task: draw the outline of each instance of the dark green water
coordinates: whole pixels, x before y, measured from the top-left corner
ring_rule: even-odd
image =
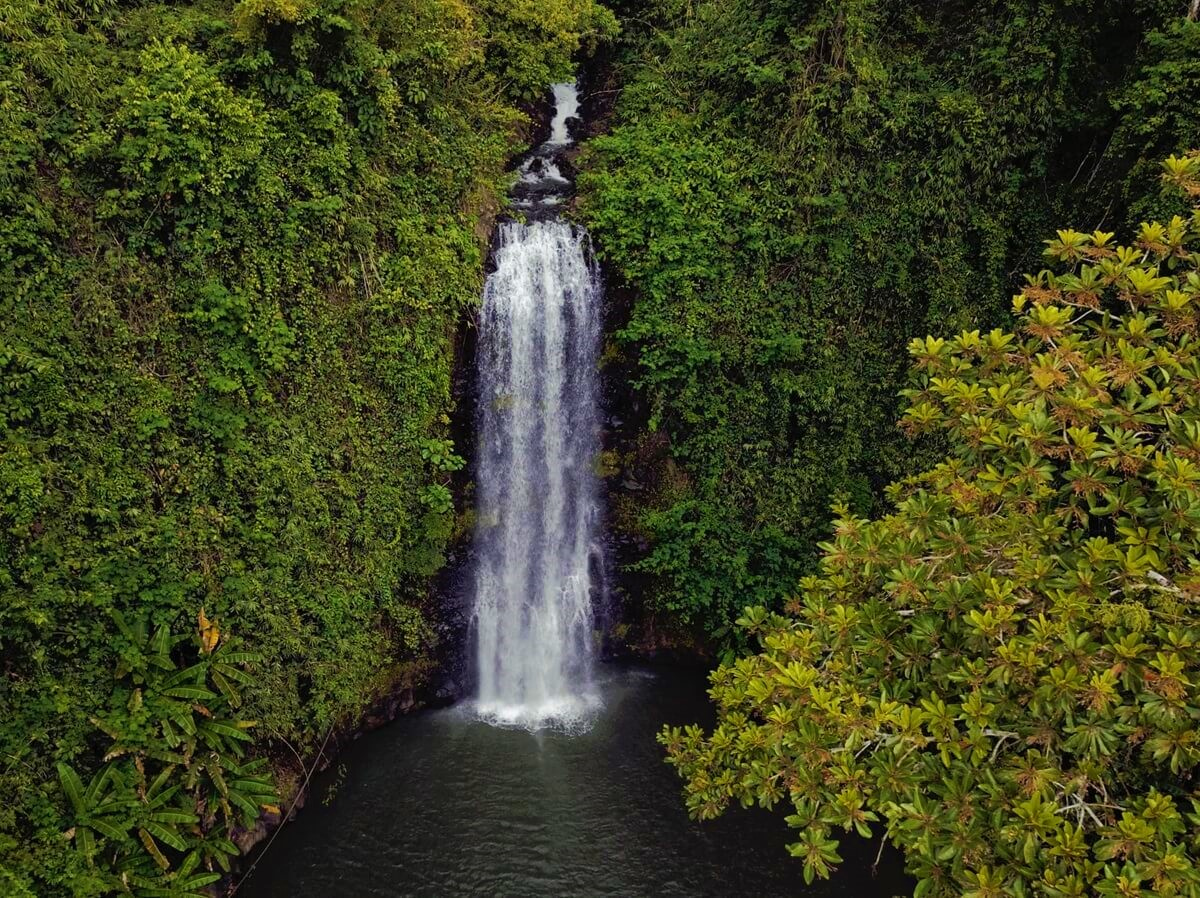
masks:
[[[606,666],[599,671],[604,708],[588,733],[573,736],[500,729],[474,721],[465,706],[413,715],[363,738],[338,757],[345,776],[327,775],[295,822],[284,829],[237,894],[242,898],[311,898],[503,896],[507,898],[621,896],[756,896],[888,896],[911,891],[893,856],[886,854],[876,877],[871,871],[878,845],[848,840],[843,847],[844,865],[833,881],[805,887],[799,863],[787,856],[788,829],[779,815],[736,809],[714,822],[698,824],[687,819],[674,770],[665,765],[654,735],[663,723],[707,722],[710,715],[702,677],[695,673]]]

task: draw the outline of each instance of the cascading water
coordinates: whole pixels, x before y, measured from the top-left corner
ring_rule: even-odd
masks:
[[[476,535],[473,621],[478,677],[477,711],[484,720],[508,726],[577,728],[585,725],[596,702],[591,693],[593,592],[603,567],[597,540],[600,513],[594,461],[599,448],[597,359],[600,337],[601,287],[584,232],[559,218],[554,211],[571,185],[555,160],[571,142],[568,121],[579,108],[574,84],[556,84],[551,136],[521,167],[513,205],[525,213],[527,221],[501,223],[492,272],[486,281],[479,333],[478,371],[480,398],[477,480],[479,520]]]

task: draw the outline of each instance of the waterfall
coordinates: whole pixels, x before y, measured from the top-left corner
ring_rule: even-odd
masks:
[[[579,108],[577,86],[569,83],[560,83],[552,86],[555,108],[551,123],[551,131],[548,144],[558,146],[571,143],[567,124],[567,120],[577,115]]]
[[[574,84],[554,84],[555,110],[550,137],[521,167],[512,202],[528,219],[501,223],[494,253],[494,270],[486,281],[479,327],[478,375],[479,400],[473,630],[475,639],[478,683],[477,709],[482,718],[499,725],[568,728],[584,726],[595,703],[590,687],[593,652],[593,592],[603,567],[598,541],[600,510],[594,460],[599,450],[599,427],[597,363],[601,331],[601,287],[585,232],[560,219],[554,211],[571,185],[555,159],[571,142],[566,120],[579,108]]]

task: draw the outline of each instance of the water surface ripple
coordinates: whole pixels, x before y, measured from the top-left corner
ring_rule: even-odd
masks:
[[[331,771],[318,780],[308,806],[277,840],[238,894],[243,898],[453,898],[460,895],[510,898],[709,896],[713,898],[796,896],[886,896],[911,892],[893,857],[886,854],[877,879],[870,870],[878,845],[849,840],[842,846],[846,862],[834,881],[805,887],[799,864],[785,853],[789,833],[780,815],[735,809],[719,820],[700,824],[687,819],[678,780],[653,737],[662,724],[702,721],[710,715],[702,676],[695,672],[659,671],[604,665],[596,677],[604,705],[589,732],[579,735],[494,728],[464,709],[419,713],[365,737],[343,752],[344,780]],[[335,783],[334,795],[327,807],[321,801]]]

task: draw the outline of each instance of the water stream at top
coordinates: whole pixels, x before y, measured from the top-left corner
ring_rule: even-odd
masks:
[[[594,461],[599,448],[597,360],[600,340],[602,291],[585,232],[561,219],[555,211],[572,188],[562,171],[561,154],[573,143],[568,123],[580,108],[576,84],[553,84],[555,107],[549,138],[521,165],[512,203],[527,220],[501,223],[494,255],[494,271],[486,281],[479,327],[479,443],[477,464],[478,518],[472,619],[478,679],[477,712],[491,723],[529,728],[585,728],[597,703],[592,690],[593,597],[603,567],[598,538],[600,511]]]

